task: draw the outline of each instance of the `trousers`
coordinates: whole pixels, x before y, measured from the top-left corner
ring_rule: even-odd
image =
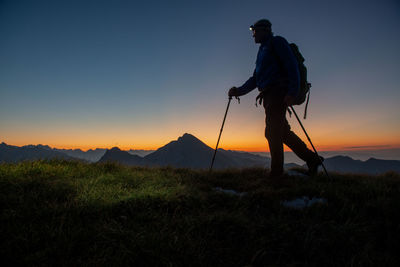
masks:
[[[265,111],[266,118],[265,119],[265,136],[268,141],[271,157],[271,176],[278,176],[283,174],[284,155],[283,144],[287,145],[298,157],[306,162],[312,161],[317,156],[314,152],[307,148],[306,144],[292,131],[286,117],[287,106],[284,102],[285,93],[276,93],[272,94],[265,94],[263,98],[263,104]]]

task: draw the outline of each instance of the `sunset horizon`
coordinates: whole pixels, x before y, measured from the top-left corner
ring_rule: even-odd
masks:
[[[0,221],[2,266],[361,266],[399,266],[400,225],[400,0],[250,0],[173,0],[169,1],[103,0],[0,0]]]
[[[33,146],[42,145],[46,145],[52,148],[63,149],[78,149],[85,151],[99,149],[110,149],[114,147],[117,147],[122,150],[156,150],[163,146],[167,145],[170,142],[175,141],[184,134],[190,134],[194,136],[211,148],[215,148],[217,140],[217,136],[215,137],[215,141],[201,138],[188,132],[183,132],[182,134],[172,137],[169,141],[159,142],[153,142],[153,145],[150,144],[146,145],[141,145],[137,142],[127,142],[107,143],[107,142],[89,145],[87,144],[62,144],[62,142],[54,142],[54,143],[42,141],[32,142],[15,142],[4,140],[0,140],[8,145],[17,146],[21,147],[22,146],[35,145]],[[322,143],[315,145],[319,151],[364,151],[362,150],[374,151],[390,149],[400,149],[400,144],[395,143],[391,144],[376,143],[370,144],[353,144],[349,145],[348,143],[340,144],[335,143],[334,145],[325,145]],[[231,150],[251,152],[269,152],[267,141],[260,138],[259,143],[264,143],[263,146],[246,146],[246,142],[239,140],[235,142],[242,145],[230,145],[226,142],[221,141],[221,145],[218,147],[227,150]],[[287,147],[285,146],[285,151],[292,151]],[[129,143],[133,143],[133,145],[129,145]],[[310,147],[309,143],[306,144]]]
[[[169,3],[160,1],[156,5],[131,1],[41,1],[3,1],[0,5],[0,31],[2,38],[0,47],[0,141],[17,146],[42,144],[65,149],[88,149],[119,147],[125,150],[133,149],[156,150],[186,133],[191,133],[213,149],[216,144],[228,99],[227,92],[233,86],[241,86],[253,73],[259,45],[254,42],[249,26],[259,19],[265,18],[271,21],[273,34],[284,37],[289,43],[296,43],[305,59],[309,81],[312,85],[307,120],[303,119],[304,105],[295,108],[315,147],[321,151],[354,150],[372,150],[400,148],[399,98],[400,68],[398,49],[400,45],[398,3],[391,1],[320,2],[300,3],[288,1],[256,1],[251,5],[236,1],[200,2],[180,1]],[[224,149],[257,152],[269,152],[268,143],[265,137],[265,112],[262,106],[255,107],[257,89],[241,97],[240,105],[234,98],[228,112],[219,147]],[[287,115],[292,130],[311,148],[297,120]],[[297,10],[307,10],[306,14]]]

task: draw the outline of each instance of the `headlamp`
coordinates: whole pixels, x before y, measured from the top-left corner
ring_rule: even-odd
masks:
[[[255,31],[257,29],[264,29],[269,30],[267,29],[271,30],[271,24],[268,20],[264,19],[262,19],[258,21],[249,27],[249,28],[251,31]]]

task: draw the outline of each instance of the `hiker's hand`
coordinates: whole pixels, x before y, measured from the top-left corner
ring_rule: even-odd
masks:
[[[295,97],[294,97],[290,95],[286,95],[284,99],[284,103],[288,106],[292,106],[293,105],[295,101]]]
[[[259,105],[262,105],[264,97],[264,96],[263,92],[260,92],[256,98],[256,107],[257,105],[257,101]]]
[[[235,96],[239,96],[237,87],[234,87],[230,88],[230,89],[228,93],[229,98],[230,97]]]

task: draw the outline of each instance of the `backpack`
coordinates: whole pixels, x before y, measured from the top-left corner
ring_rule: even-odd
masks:
[[[293,43],[290,43],[289,45],[296,59],[298,64],[298,68],[300,77],[300,81],[299,92],[295,100],[294,105],[300,105],[304,103],[307,97],[307,99],[304,114],[304,119],[306,119],[307,114],[307,110],[309,101],[311,84],[307,80],[307,69],[305,65],[304,64],[305,59],[304,58],[300,52],[297,45]],[[274,53],[279,63],[279,59],[278,56]]]

